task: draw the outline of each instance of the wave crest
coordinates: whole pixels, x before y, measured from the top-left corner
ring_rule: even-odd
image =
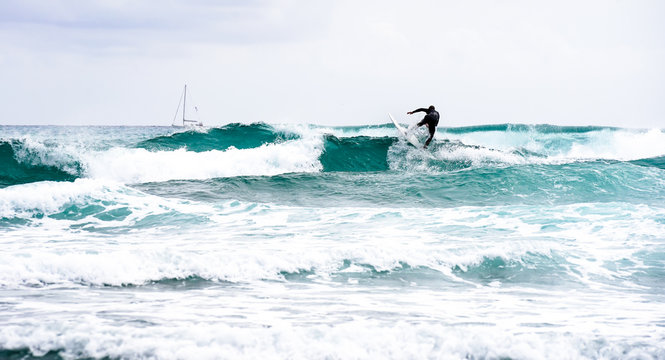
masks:
[[[213,128],[203,131],[189,130],[168,135],[160,136],[142,141],[135,146],[141,148],[152,151],[162,151],[175,150],[183,148],[189,151],[200,152],[215,150],[225,150],[232,147],[238,149],[249,149],[259,147],[263,145],[299,139],[301,137],[297,133],[279,130],[265,123],[242,124],[238,123],[232,123],[219,128]]]
[[[19,184],[41,181],[70,181],[79,176],[82,171],[81,164],[70,156],[64,155],[52,146],[48,147],[42,144],[25,139],[21,140],[0,141],[0,162],[2,165],[0,168],[0,187],[4,187]]]

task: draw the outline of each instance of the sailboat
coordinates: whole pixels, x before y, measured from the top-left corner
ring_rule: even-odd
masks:
[[[173,119],[172,126],[176,127],[197,126],[203,126],[203,124],[200,120],[196,120],[188,119],[186,117],[187,107],[186,109],[187,95],[187,86],[185,83],[183,92],[180,98],[179,104]],[[182,113],[182,125],[176,124],[176,120],[180,111],[180,107],[181,103],[183,108]],[[198,118],[198,108],[194,105],[194,109],[196,113],[196,117]]]

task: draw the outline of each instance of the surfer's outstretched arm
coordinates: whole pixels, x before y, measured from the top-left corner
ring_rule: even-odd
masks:
[[[423,108],[419,108],[417,109],[406,113],[409,115],[410,115],[417,112],[426,112],[429,110],[424,108]]]

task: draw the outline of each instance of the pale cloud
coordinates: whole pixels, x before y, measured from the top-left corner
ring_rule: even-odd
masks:
[[[326,6],[314,6],[308,2],[264,0],[232,0],[218,1],[206,0],[180,1],[146,0],[141,1],[99,0],[54,0],[50,1],[36,0],[9,0],[0,3],[0,24],[4,40],[18,47],[27,47],[36,50],[57,50],[64,47],[69,51],[83,52],[121,48],[125,50],[142,50],[155,44],[235,44],[244,45],[256,43],[300,41],[316,34],[326,23]]]

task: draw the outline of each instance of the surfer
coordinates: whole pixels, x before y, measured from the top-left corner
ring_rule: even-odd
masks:
[[[406,113],[410,115],[417,112],[425,112],[426,114],[424,118],[418,123],[415,126],[420,127],[421,126],[427,124],[430,136],[425,143],[424,148],[427,148],[433,137],[435,133],[439,120],[439,113],[435,109],[434,105],[430,105],[428,109],[420,108]],[[410,132],[414,126],[411,126],[409,130]]]

